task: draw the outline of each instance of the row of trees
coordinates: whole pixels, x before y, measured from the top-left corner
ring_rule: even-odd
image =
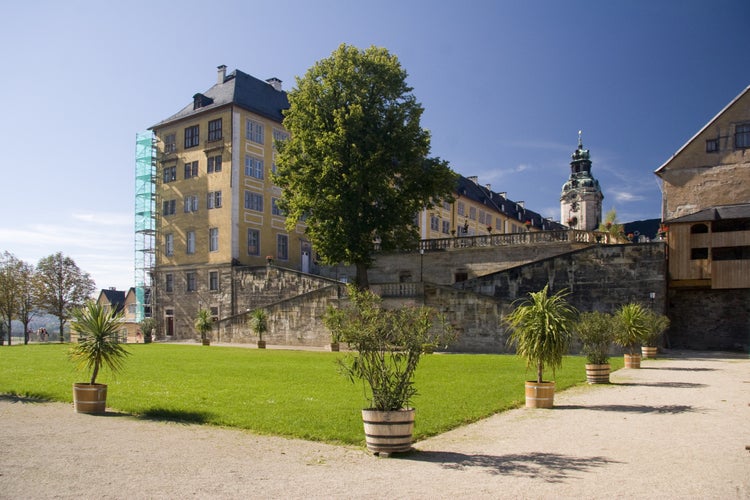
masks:
[[[83,305],[86,300],[90,298],[95,289],[95,283],[88,273],[81,271],[73,259],[58,252],[43,258],[34,266],[18,258],[8,251],[4,251],[0,257],[0,315],[3,327],[0,332],[7,331],[8,345],[11,345],[11,327],[13,319],[23,323],[25,344],[28,340],[29,324],[34,316],[40,313],[55,315],[59,321],[59,340],[63,341],[64,325],[69,318],[73,308]],[[4,335],[0,335],[0,346],[4,340]]]

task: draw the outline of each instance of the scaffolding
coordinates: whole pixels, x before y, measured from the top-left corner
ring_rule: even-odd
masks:
[[[152,316],[152,275],[155,264],[156,212],[155,207],[156,167],[156,150],[155,139],[150,132],[136,134],[135,200],[135,285],[136,305],[135,318],[137,322]]]

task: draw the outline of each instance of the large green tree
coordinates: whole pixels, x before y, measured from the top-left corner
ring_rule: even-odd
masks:
[[[71,257],[64,256],[60,251],[52,255],[42,258],[37,265],[36,272],[36,301],[39,308],[48,313],[56,316],[59,320],[59,328],[60,342],[63,342],[64,324],[69,319],[73,309],[82,306],[95,290],[95,284],[90,275],[79,268]]]
[[[419,237],[414,218],[420,210],[431,207],[442,199],[450,199],[456,185],[456,176],[445,161],[429,157],[430,134],[419,125],[423,110],[406,82],[407,74],[396,57],[383,48],[373,47],[363,50],[342,43],[329,57],[318,62],[296,81],[296,87],[288,93],[290,108],[284,112],[284,126],[290,133],[290,139],[278,143],[277,170],[273,181],[284,190],[280,204],[287,216],[287,227],[291,230],[302,220],[306,225],[307,233],[323,262],[327,264],[342,262],[356,265],[358,287],[369,287],[367,272],[377,245],[384,251],[415,246]]]
[[[0,256],[0,315],[4,324],[4,328],[8,333],[8,345],[11,345],[11,334],[12,320],[18,317],[21,300],[21,286],[23,262],[12,254],[6,251]],[[5,340],[0,336],[0,346]]]

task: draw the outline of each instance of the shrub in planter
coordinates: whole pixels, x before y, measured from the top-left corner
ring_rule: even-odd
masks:
[[[93,301],[88,301],[85,305],[72,311],[71,330],[77,332],[79,336],[79,341],[71,347],[68,354],[70,359],[76,364],[76,368],[90,372],[90,380],[86,383],[74,383],[73,387],[75,411],[81,413],[104,413],[106,408],[107,385],[95,382],[101,369],[105,368],[114,374],[121,369],[125,358],[129,353],[123,344],[119,343],[118,337],[123,325],[123,313],[111,310]]]
[[[625,355],[625,364],[626,368],[640,368],[640,347],[647,337],[650,331],[648,320],[649,310],[638,303],[629,303],[620,307],[614,314],[615,322],[615,335],[614,339],[617,344],[623,347],[628,351]]]
[[[646,312],[648,331],[643,341],[642,352],[644,358],[648,357],[652,358],[656,357],[657,351],[660,344],[663,334],[669,326],[670,322],[669,318],[666,316],[647,309]]]
[[[526,406],[548,408],[553,406],[554,390],[554,381],[543,381],[543,373],[546,367],[554,370],[562,365],[562,359],[569,346],[573,326],[578,311],[565,300],[568,291],[562,290],[549,296],[549,284],[540,291],[530,293],[528,298],[521,301],[510,314],[505,317],[504,322],[512,330],[507,343],[515,348],[517,355],[525,359],[528,367],[533,366],[536,370],[536,380],[526,382]]]
[[[588,383],[608,383],[610,374],[609,355],[614,336],[612,315],[601,312],[596,311],[592,312],[584,312],[579,315],[574,327],[576,336],[581,342],[583,354],[587,357],[586,371]]]
[[[208,335],[211,331],[213,327],[213,320],[210,315],[209,311],[205,309],[200,309],[194,323],[196,330],[199,334],[203,345],[210,345],[210,339]]]
[[[414,409],[410,407],[412,399],[417,393],[414,383],[414,375],[422,354],[444,345],[453,340],[453,330],[434,309],[427,307],[404,307],[396,309],[384,309],[380,297],[368,290],[362,290],[350,285],[347,289],[351,305],[344,309],[329,308],[323,318],[323,322],[336,338],[348,345],[352,352],[338,359],[341,372],[353,382],[360,381],[364,384],[369,405],[363,412],[368,449],[376,453],[407,451],[411,448],[411,439],[414,417]]]
[[[264,309],[259,308],[252,311],[250,315],[251,328],[256,335],[258,335],[257,347],[260,349],[265,349],[266,343],[263,339],[263,335],[267,330],[267,315]]]

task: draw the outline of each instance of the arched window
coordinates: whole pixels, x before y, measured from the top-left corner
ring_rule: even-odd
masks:
[[[692,225],[690,230],[691,234],[699,234],[708,233],[708,227],[705,223],[702,223],[698,224]]]

